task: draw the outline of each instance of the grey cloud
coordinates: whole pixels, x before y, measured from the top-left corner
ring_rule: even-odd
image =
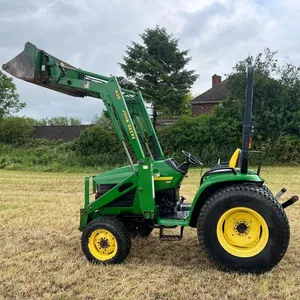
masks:
[[[182,16],[186,21],[183,31],[183,35],[186,39],[191,38],[198,37],[206,33],[209,28],[209,24],[211,19],[219,15],[223,15],[228,14],[228,11],[226,11],[226,7],[224,4],[220,3],[214,3],[210,5],[199,11],[198,11],[191,13],[187,13],[185,12],[181,13]]]
[[[55,15],[59,16],[60,15],[68,17],[78,17],[80,13],[80,9],[73,4],[73,2],[69,2],[71,1],[67,2],[57,2],[50,6],[49,8],[49,12],[50,12],[54,15]]]
[[[29,0],[23,1],[25,0],[13,0],[15,1],[9,0],[2,0],[0,1],[1,13],[7,16],[12,16],[17,14],[20,13],[24,14],[29,13],[36,8],[36,4],[35,1]]]

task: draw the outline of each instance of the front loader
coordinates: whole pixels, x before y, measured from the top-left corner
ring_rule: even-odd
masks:
[[[180,194],[180,187],[191,165],[203,165],[198,159],[186,151],[182,151],[186,161],[179,163],[164,154],[149,116],[141,93],[121,88],[116,77],[108,77],[85,71],[72,66],[27,42],[23,52],[2,67],[5,71],[18,78],[63,93],[77,97],[94,97],[103,101],[130,165],[85,178],[85,197],[84,206],[80,211],[80,229],[82,233],[81,245],[86,258],[93,263],[114,264],[125,260],[130,251],[132,236],[147,237],[155,227],[159,229],[159,239],[164,240],[181,240],[184,228],[188,226],[196,228],[200,244],[204,251],[213,262],[223,270],[258,273],[270,270],[279,263],[288,248],[289,240],[289,224],[284,209],[298,200],[296,195],[281,205],[278,201],[285,190],[283,189],[275,197],[264,184],[264,180],[260,176],[260,165],[257,172],[248,168],[248,159],[252,128],[253,76],[253,67],[249,66],[247,72],[247,83],[242,145],[242,149],[237,149],[227,164],[216,164],[201,177],[200,184],[193,200],[189,204]],[[166,229],[179,228],[177,234],[167,234]],[[128,147],[131,147],[136,157],[131,156]]]

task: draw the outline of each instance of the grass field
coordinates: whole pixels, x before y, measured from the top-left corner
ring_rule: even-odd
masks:
[[[0,299],[152,299],[300,299],[300,232],[299,228],[300,212],[299,202],[286,210],[291,225],[291,242],[286,255],[279,265],[270,272],[263,275],[242,275],[225,273],[216,269],[207,259],[199,247],[195,229],[186,229],[182,242],[159,242],[157,230],[147,239],[133,241],[131,252],[124,264],[113,266],[94,266],[88,263],[81,251],[80,242],[81,233],[77,230],[79,223],[79,209],[83,203],[83,178],[85,174],[68,173],[42,173],[7,171],[0,171]],[[300,195],[300,167],[267,167],[262,169],[262,175],[270,189],[275,193],[282,187],[286,187],[288,191],[285,199],[293,193]],[[191,201],[199,182],[199,170],[192,170],[182,186],[182,193]]]

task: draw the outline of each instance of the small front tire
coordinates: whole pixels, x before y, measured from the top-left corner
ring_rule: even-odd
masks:
[[[131,240],[129,231],[121,221],[114,217],[103,216],[105,217],[100,217],[90,222],[85,228],[83,232],[81,241],[82,249],[85,255],[90,262],[97,264],[115,264],[123,262],[129,254],[131,246]]]

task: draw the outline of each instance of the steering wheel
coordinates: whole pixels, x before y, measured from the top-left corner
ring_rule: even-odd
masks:
[[[188,159],[186,160],[192,164],[197,165],[203,166],[201,165],[203,165],[202,162],[192,155],[186,151],[184,150],[182,150],[182,152],[185,156]]]

